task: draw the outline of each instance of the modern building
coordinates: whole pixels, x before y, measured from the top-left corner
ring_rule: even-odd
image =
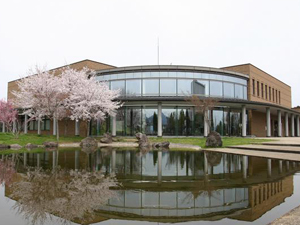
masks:
[[[146,66],[116,67],[88,60],[70,64],[70,67],[78,69],[86,66],[97,71],[98,80],[108,82],[111,89],[120,89],[121,93],[119,100],[125,103],[118,111],[116,116],[109,118],[105,121],[93,121],[90,132],[91,135],[100,135],[107,131],[119,136],[132,136],[137,132],[142,132],[148,135],[161,136],[206,136],[210,130],[214,130],[225,136],[244,136],[253,135],[263,137],[280,136],[300,136],[300,125],[299,121],[300,111],[291,107],[291,87],[260,69],[250,64],[239,65],[222,68],[215,68],[191,66],[160,65]],[[191,95],[196,95],[203,99],[210,98],[217,100],[216,106],[208,113],[209,121],[204,120],[204,115],[196,110],[194,106],[186,98]],[[85,122],[61,121],[60,134],[85,136],[87,132]],[[53,133],[52,121],[46,120],[42,124],[32,121],[28,128],[24,126],[25,132],[44,132]],[[8,100],[13,99],[11,92],[17,88],[16,81],[8,82]]]

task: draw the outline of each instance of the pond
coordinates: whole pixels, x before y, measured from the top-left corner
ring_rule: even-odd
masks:
[[[102,148],[92,152],[77,149],[65,151],[52,151],[41,153],[25,153],[5,155],[0,155],[0,212],[1,224],[98,224],[144,224],[173,223],[190,225],[197,224],[267,224],[300,204],[300,163],[296,162],[238,155],[198,151],[140,151],[132,149]]]

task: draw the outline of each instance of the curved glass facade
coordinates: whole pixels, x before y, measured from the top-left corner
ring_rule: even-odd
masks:
[[[184,96],[193,94],[201,96],[207,96],[224,98],[247,99],[247,79],[242,77],[236,77],[228,74],[220,74],[180,71],[144,71],[140,72],[124,72],[101,75],[96,78],[100,81],[105,81],[109,82],[110,88],[114,90],[121,90],[121,96]]]

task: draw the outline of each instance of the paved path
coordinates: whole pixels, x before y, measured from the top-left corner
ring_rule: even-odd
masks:
[[[279,159],[293,161],[299,161],[300,163],[300,154],[293,153],[275,152],[262,151],[252,150],[248,150],[229,148],[218,148],[214,149],[205,149],[205,151],[219,152],[223,153],[234,154],[251,156],[262,157],[266,158]]]
[[[297,207],[281,217],[270,223],[269,225],[299,225],[300,223],[300,206]]]
[[[265,151],[278,152],[295,153],[300,153],[300,147],[295,146],[291,146],[273,145],[260,145],[255,144],[251,145],[243,145],[233,146],[229,148],[242,149],[248,150]]]

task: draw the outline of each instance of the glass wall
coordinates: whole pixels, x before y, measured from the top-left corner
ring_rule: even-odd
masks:
[[[204,132],[204,117],[202,113],[194,111],[194,107],[179,107],[166,107],[162,108],[162,126],[163,136],[203,136]],[[156,107],[152,107],[124,107],[119,109],[116,117],[117,123],[117,135],[124,136],[134,136],[138,131],[150,135],[157,135],[158,125],[158,112]],[[241,136],[241,109],[232,109],[219,107],[209,112],[210,124],[210,129],[219,133],[223,136]],[[247,133],[249,133],[249,129],[247,126]]]
[[[230,76],[223,74],[213,74],[193,72],[165,71],[151,71],[147,72],[142,72],[124,73],[99,76],[97,80],[110,80],[110,87],[115,90],[120,89],[122,95],[133,96],[131,95],[140,96],[183,96],[192,94],[216,97],[247,99],[247,80],[242,78]]]
[[[163,108],[162,111],[162,127],[163,135],[176,135],[177,131],[176,127],[177,123],[177,117],[176,108]]]
[[[144,108],[142,109],[143,113],[143,133],[147,134],[148,135],[157,135],[158,115],[157,117],[157,107],[156,109],[152,108]]]

